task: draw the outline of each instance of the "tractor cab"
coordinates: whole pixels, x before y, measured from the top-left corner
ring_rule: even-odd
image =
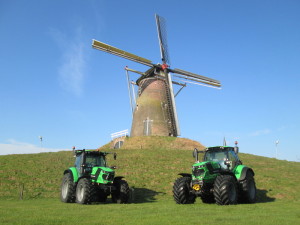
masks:
[[[209,161],[218,162],[221,168],[222,169],[227,170],[231,170],[237,166],[238,165],[242,164],[238,157],[237,152],[238,152],[237,147],[220,146],[216,146],[214,147],[210,147],[205,150],[203,161]]]
[[[106,159],[106,155],[109,153],[104,152],[85,150],[85,149],[83,150],[76,150],[75,153],[76,160],[75,161],[75,167],[78,173],[78,174],[82,175],[85,174],[89,174],[92,172],[92,168],[95,167],[107,167]]]

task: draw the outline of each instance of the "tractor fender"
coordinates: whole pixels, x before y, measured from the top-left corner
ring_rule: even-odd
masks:
[[[177,175],[181,175],[183,177],[192,177],[192,175],[188,173],[180,173]]]
[[[247,178],[246,177],[248,171],[254,176],[255,174],[253,170],[251,168],[244,166],[238,175],[237,173],[236,175],[238,180],[241,181]]]
[[[64,171],[64,176],[66,173],[70,173],[72,175],[73,181],[74,183],[78,182],[78,173],[75,167],[70,167],[70,168]]]
[[[114,181],[118,181],[123,179],[124,178],[126,177],[122,176],[116,176],[114,179]]]

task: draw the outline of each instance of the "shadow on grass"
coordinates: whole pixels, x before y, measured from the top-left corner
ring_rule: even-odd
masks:
[[[157,201],[156,196],[159,195],[164,195],[167,193],[161,192],[157,192],[150,189],[144,188],[133,188],[131,191],[131,203],[144,203],[155,202]]]
[[[268,194],[268,191],[267,190],[257,189],[257,201],[255,202],[259,203],[263,203],[272,202],[276,200],[274,197],[270,197],[266,194]]]

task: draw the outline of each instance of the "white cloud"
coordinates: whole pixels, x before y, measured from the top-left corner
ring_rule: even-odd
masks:
[[[272,130],[265,128],[267,129],[259,130],[258,130],[254,132],[250,133],[250,136],[257,136],[266,135],[272,132],[270,131]]]
[[[27,154],[34,153],[49,152],[53,152],[62,151],[61,149],[43,148],[40,146],[38,146],[28,143],[19,142],[15,140],[11,139],[10,138],[7,142],[9,143],[0,143],[0,155],[17,154]]]
[[[83,46],[83,44],[79,43],[77,44],[73,44],[70,48],[65,51],[63,58],[63,62],[59,69],[59,78],[61,87],[70,92],[78,96],[81,96],[83,89],[84,76],[85,76],[84,72],[85,64]]]
[[[65,90],[77,96],[81,96],[83,92],[83,87],[85,75],[86,62],[85,57],[86,59],[85,48],[86,44],[81,40],[82,32],[81,28],[78,28],[72,38],[68,38],[64,33],[56,29],[50,29],[49,33],[56,42],[62,51],[62,60],[61,64],[58,69],[59,79],[60,86]]]

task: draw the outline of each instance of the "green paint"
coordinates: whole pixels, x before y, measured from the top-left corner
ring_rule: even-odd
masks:
[[[71,170],[75,184],[78,180],[78,172],[76,168],[77,167],[70,167],[69,170]]]
[[[234,174],[238,180],[240,179],[242,172],[242,170],[247,166],[243,165],[239,165],[235,167],[233,171]]]
[[[92,178],[92,182],[94,182],[104,184],[108,184],[113,182],[113,180],[115,173],[111,168],[105,167],[93,167],[92,170],[91,175],[96,175],[98,169],[101,169],[101,173],[100,171],[98,178],[97,176],[97,180],[93,179]]]
[[[205,182],[212,183],[215,179],[218,174],[210,172],[208,166],[207,168],[207,163],[210,163],[213,169],[213,170],[221,168],[218,162],[210,161],[206,161],[204,162],[195,163],[192,167],[192,180],[201,180]],[[199,170],[204,172],[200,173],[199,174],[201,175],[195,176],[195,170]]]

